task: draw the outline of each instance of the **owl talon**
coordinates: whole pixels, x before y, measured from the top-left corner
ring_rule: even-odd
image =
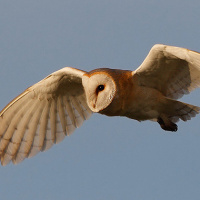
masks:
[[[169,123],[165,123],[162,118],[159,117],[157,121],[160,125],[162,129],[166,130],[164,131],[169,131],[176,132],[178,130],[178,126],[174,123],[170,121],[167,122]]]

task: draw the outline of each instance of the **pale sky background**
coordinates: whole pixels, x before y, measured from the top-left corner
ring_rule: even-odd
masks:
[[[1,109],[11,100],[25,89],[51,73],[63,67],[68,66],[76,67],[88,71],[100,67],[107,67],[134,70],[140,65],[153,45],[159,43],[184,47],[200,52],[200,0],[194,0],[120,0],[4,0],[0,0],[0,105]],[[178,133],[171,133],[163,131],[157,123],[149,122],[140,123],[131,119],[116,117],[110,118],[102,115],[94,114],[91,119],[85,122],[82,127],[76,130],[74,134],[66,138],[63,142],[47,151],[39,154],[35,158],[27,159],[19,165],[11,164],[5,167],[0,166],[0,199],[5,200],[21,199],[36,200],[44,199],[53,200],[133,200],[200,200],[200,115],[186,123],[180,121]],[[197,90],[190,95],[183,98],[186,102],[200,106],[200,90]]]

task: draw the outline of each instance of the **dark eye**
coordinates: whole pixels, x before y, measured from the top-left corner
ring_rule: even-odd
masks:
[[[99,85],[97,88],[97,92],[102,91],[104,90],[105,86],[103,85]]]

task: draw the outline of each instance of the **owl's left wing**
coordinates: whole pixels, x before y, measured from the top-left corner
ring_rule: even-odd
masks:
[[[73,131],[83,123],[83,121],[89,118],[92,112],[87,105],[84,90],[82,84],[82,77],[85,72],[77,69],[67,67],[53,73],[41,81],[30,87],[8,104],[0,113],[0,156],[2,165],[6,165],[12,160],[13,163],[18,163],[24,160],[25,158],[35,156],[38,152],[48,150],[54,143],[58,143],[63,140],[66,135],[70,135]]]
[[[190,50],[178,47],[169,46],[165,45],[158,44],[153,46],[146,58],[139,68],[133,72],[133,76],[137,76],[140,85],[146,86],[158,89],[162,93],[166,96],[170,98],[177,99],[181,97],[185,94],[187,94],[196,88],[200,86],[200,53],[195,52]]]

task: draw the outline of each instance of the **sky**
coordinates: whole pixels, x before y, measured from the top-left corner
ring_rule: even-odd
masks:
[[[145,0],[59,0],[0,0],[0,105],[1,109],[16,96],[28,87],[44,78],[51,73],[66,66],[70,66],[87,71],[101,67],[134,70],[140,65],[153,45],[159,43],[183,47],[200,52],[200,0]],[[63,142],[42,153],[17,165],[10,164],[5,167],[0,166],[0,198],[6,200],[21,199],[38,200],[42,199],[95,200],[109,199],[117,200],[126,199],[153,200],[157,199],[168,200],[199,200],[200,192],[200,115],[187,122],[178,122],[179,129],[176,133],[164,132],[156,122],[138,122],[127,118],[117,117],[108,117],[94,113],[91,118],[87,121],[70,136],[65,138]],[[200,106],[200,90],[197,90],[182,98],[183,101]]]

